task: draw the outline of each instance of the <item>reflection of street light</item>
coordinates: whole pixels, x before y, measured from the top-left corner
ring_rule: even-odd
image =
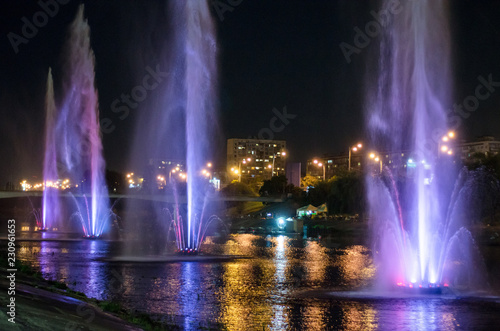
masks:
[[[323,181],[327,180],[326,179],[326,168],[324,164],[316,159],[314,159],[313,162],[316,166],[324,168],[323,169]]]
[[[360,143],[358,143],[358,144],[349,148],[348,164],[348,168],[349,172],[351,168],[351,160],[352,152],[356,152],[364,146]]]

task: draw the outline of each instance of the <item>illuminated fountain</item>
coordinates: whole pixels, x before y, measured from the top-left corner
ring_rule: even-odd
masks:
[[[377,82],[372,82],[367,106],[367,123],[373,145],[381,149],[392,151],[411,151],[403,180],[391,171],[391,165],[385,164],[383,175],[379,177],[367,176],[369,211],[374,233],[374,259],[378,269],[379,284],[388,287],[397,285],[408,288],[422,288],[432,292],[440,292],[443,286],[473,290],[486,286],[482,266],[482,259],[466,226],[469,221],[464,216],[475,175],[463,171],[457,181],[457,173],[447,140],[454,138],[454,133],[446,134],[453,123],[448,123],[446,107],[451,104],[450,39],[448,21],[448,2],[435,0],[401,2],[401,11],[393,15],[385,28],[379,50]],[[388,8],[392,1],[386,0],[383,7]]]
[[[207,178],[202,171],[211,156],[211,142],[214,138],[216,119],[216,102],[217,78],[215,29],[207,1],[172,1],[166,6],[168,29],[165,34],[165,49],[162,54],[162,60],[157,67],[162,75],[160,105],[154,104],[141,109],[137,128],[140,134],[136,135],[132,163],[153,157],[170,159],[185,160],[187,175],[176,184],[171,172],[168,178],[173,192],[166,190],[165,195],[174,195],[173,213],[167,216],[159,204],[150,206],[155,215],[147,220],[156,233],[144,233],[144,224],[139,228],[137,222],[127,221],[128,233],[141,233],[148,238],[137,238],[145,243],[154,242],[157,247],[145,255],[159,255],[164,254],[165,241],[170,229],[174,229],[176,245],[179,251],[198,252],[206,228],[204,224],[212,220],[207,215],[207,196],[209,189]],[[186,199],[179,197],[176,186],[186,185]],[[139,243],[138,248],[131,248],[124,254],[137,254],[145,245]],[[137,211],[139,202],[130,202],[128,207],[131,212]],[[152,194],[158,194],[157,187],[151,187]],[[153,180],[160,174],[152,173]],[[137,169],[143,166],[136,164],[133,168]],[[143,128],[147,128],[147,133],[143,135]],[[142,172],[147,174],[148,170],[143,168]]]
[[[49,69],[46,92],[45,107],[46,114],[45,125],[45,149],[43,175],[44,181],[44,186],[42,208],[42,223],[39,227],[43,230],[50,228],[59,227],[60,213],[60,209],[58,193],[56,189],[52,187],[52,183],[56,182],[58,178],[57,165],[56,129],[55,129],[57,118],[57,109],[55,104],[52,71],[53,70]]]
[[[52,78],[49,72],[47,92],[46,152],[44,166],[44,177],[45,185],[43,207],[43,219],[45,228],[60,218],[61,211],[57,193],[49,184],[59,178],[66,178],[75,185],[73,190],[78,207],[83,232],[85,237],[94,238],[100,237],[105,229],[109,218],[109,200],[104,175],[105,166],[102,153],[98,114],[98,96],[94,86],[94,55],[90,45],[90,30],[87,22],[84,18],[84,6],[80,5],[75,20],[71,23],[65,56],[64,74],[62,87],[63,93],[61,105],[56,107],[53,98]]]

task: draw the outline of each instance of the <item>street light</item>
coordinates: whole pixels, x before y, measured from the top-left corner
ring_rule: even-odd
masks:
[[[358,144],[349,148],[348,164],[348,168],[349,172],[351,168],[351,160],[352,152],[356,152],[362,148],[364,146],[360,143],[358,143]]]
[[[280,156],[284,157],[286,156],[286,152],[282,151],[283,152],[278,152],[274,154],[273,153],[273,157],[272,170],[271,177],[273,176],[275,171],[274,172],[275,168],[275,160],[277,155],[282,155]],[[278,176],[278,173],[277,174]]]
[[[316,159],[314,159],[313,162],[316,166],[324,168],[323,169],[323,181],[327,180],[326,179],[326,168],[324,164]]]
[[[241,182],[242,172],[242,164],[246,164],[252,161],[253,160],[249,157],[247,158],[245,158],[238,162],[238,168],[233,167],[229,170],[232,172],[236,175],[238,175],[238,182]]]
[[[370,153],[368,157],[374,161],[379,163],[379,170],[381,174],[383,170],[383,163],[382,158],[381,158],[374,153]]]
[[[449,131],[446,135],[442,136],[441,140],[438,143],[438,158],[441,153],[445,153],[449,155],[453,155],[453,151],[451,147],[449,145],[451,142],[451,140],[455,139],[456,135],[454,131]],[[442,142],[446,144],[441,144]]]

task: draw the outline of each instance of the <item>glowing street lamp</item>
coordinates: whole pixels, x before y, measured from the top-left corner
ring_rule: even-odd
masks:
[[[350,172],[351,168],[351,162],[352,152],[356,152],[360,150],[363,146],[361,143],[358,143],[358,144],[349,148],[348,165],[348,169]]]
[[[323,171],[323,181],[327,180],[326,179],[326,168],[324,164],[316,159],[314,159],[313,162],[316,166],[321,167]]]
[[[383,170],[383,162],[381,158],[374,153],[370,153],[369,156],[369,158],[373,160],[374,162],[378,162],[379,164],[379,170],[381,174]],[[411,162],[411,159],[410,160]]]
[[[280,155],[280,157],[286,157],[286,153],[285,151],[281,151],[281,152],[274,153],[272,159],[273,157],[272,169],[271,178],[274,174],[275,170],[275,160],[278,155]]]
[[[454,131],[449,131],[446,135],[442,136],[442,137],[438,144],[438,158],[441,153],[445,153],[449,155],[453,155],[453,151],[449,145],[451,142],[451,140],[455,139],[456,135]],[[447,143],[442,145],[441,142],[445,143]]]

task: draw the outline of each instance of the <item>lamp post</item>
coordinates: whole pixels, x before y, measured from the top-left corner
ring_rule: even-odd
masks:
[[[280,156],[284,157],[286,156],[286,152],[282,151],[284,152],[278,152],[274,154],[273,153],[273,157],[272,170],[271,177],[273,177],[275,170],[275,160],[277,155],[282,155]]]
[[[374,161],[379,163],[379,170],[380,174],[382,174],[383,168],[383,163],[382,158],[378,156],[374,153],[370,153],[368,157]]]
[[[323,181],[327,180],[326,179],[326,168],[324,163],[319,161],[316,158],[315,160],[314,158],[313,163],[319,167],[322,167],[323,171]]]
[[[348,171],[352,170],[351,169],[351,162],[352,152],[356,152],[364,146],[360,143],[358,143],[358,144],[349,148],[348,165]]]
[[[242,173],[241,169],[241,165],[251,161],[251,158],[246,158],[239,162],[238,163],[238,169],[236,169],[233,167],[232,166],[231,170],[233,173],[238,175],[238,182],[241,182]]]
[[[446,135],[444,135],[438,143],[438,158],[440,157],[441,153],[445,153],[449,155],[453,155],[453,149],[449,146],[451,141],[455,139],[456,135],[453,131],[449,131]]]
[[[174,167],[176,168],[172,168],[169,172],[169,182],[171,182],[171,179],[172,173],[175,173],[181,169],[178,167]]]

